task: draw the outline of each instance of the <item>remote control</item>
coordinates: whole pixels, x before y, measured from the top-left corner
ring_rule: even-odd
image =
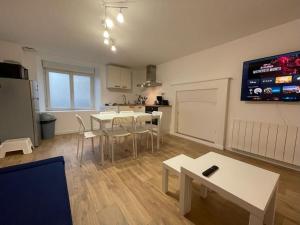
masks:
[[[219,167],[215,165],[206,170],[202,173],[203,176],[208,177],[213,174],[213,173],[219,169]]]

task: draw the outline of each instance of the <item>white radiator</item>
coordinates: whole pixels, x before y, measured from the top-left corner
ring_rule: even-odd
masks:
[[[284,125],[266,123],[262,122],[251,121],[237,120],[233,120],[232,128],[231,147],[233,149],[239,150],[247,152],[271,159],[295,165],[300,167],[300,127]]]

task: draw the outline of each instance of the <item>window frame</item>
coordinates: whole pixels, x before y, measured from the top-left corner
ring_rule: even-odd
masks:
[[[94,86],[95,82],[94,80],[95,74],[83,73],[85,72],[72,71],[56,69],[52,69],[49,68],[45,69],[45,88],[46,92],[45,94],[46,110],[49,111],[66,111],[87,110],[95,110],[95,99]],[[56,108],[51,106],[50,92],[49,79],[49,73],[52,72],[68,74],[69,75],[70,91],[70,108]],[[90,107],[74,107],[74,77],[75,75],[84,76],[88,76],[90,79],[90,89],[91,103]]]

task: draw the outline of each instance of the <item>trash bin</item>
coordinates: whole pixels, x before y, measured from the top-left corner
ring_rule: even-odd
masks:
[[[40,115],[41,133],[42,139],[47,139],[52,138],[54,137],[55,129],[55,125],[56,117],[54,115],[47,113],[41,113]]]

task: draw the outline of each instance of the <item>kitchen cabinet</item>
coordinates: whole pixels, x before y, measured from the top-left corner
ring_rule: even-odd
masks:
[[[172,107],[170,106],[160,106],[159,108],[158,106],[158,111],[162,112],[163,114],[162,118],[161,125],[162,132],[166,134],[170,133],[171,117],[172,111]]]
[[[107,88],[120,89],[131,89],[132,87],[132,81],[131,70],[127,68],[120,67],[111,65],[108,65],[107,68]]]
[[[131,105],[133,106],[128,105],[130,106],[119,106],[119,112],[122,111],[128,111],[141,112],[145,112],[145,106]]]
[[[131,72],[130,70],[125,68],[121,68],[121,88],[124,89],[131,89],[131,85],[132,81],[131,76]]]

